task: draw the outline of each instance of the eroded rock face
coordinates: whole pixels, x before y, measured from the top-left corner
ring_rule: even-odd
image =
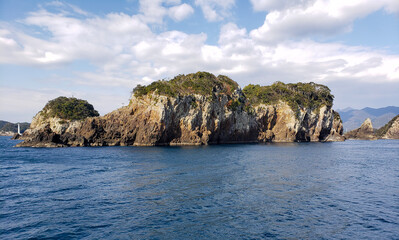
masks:
[[[261,105],[256,108],[256,116],[258,128],[258,141],[263,142],[283,142],[306,141],[343,141],[342,133],[343,129],[341,120],[338,118],[334,119],[334,111],[326,106],[321,107],[318,111],[312,111],[308,109],[301,109],[298,117],[286,103],[282,102],[276,105]]]
[[[399,139],[399,118],[397,115],[397,117],[393,119],[393,121],[391,125],[386,132],[381,138],[384,139]]]
[[[345,136],[345,138],[350,139],[369,140],[376,140],[377,138],[370,118],[367,118],[360,127],[351,131],[346,133]]]
[[[133,96],[130,105],[114,111],[102,117],[92,117],[78,121],[68,121],[57,118],[44,119],[43,114],[38,114],[33,118],[31,126],[22,136],[25,141],[17,145],[19,146],[53,147],[66,146],[109,146],[120,145],[124,146],[183,145],[194,145],[228,143],[271,142],[318,141],[343,141],[342,132],[342,123],[339,117],[331,108],[324,106],[317,110],[302,109],[296,114],[284,101],[271,105],[262,104],[254,107],[250,110],[244,110],[245,97],[239,88],[230,96],[220,93],[216,89],[212,96],[190,95],[175,97],[169,97],[158,95],[154,93],[137,98]],[[233,101],[240,103],[235,108],[229,104]]]

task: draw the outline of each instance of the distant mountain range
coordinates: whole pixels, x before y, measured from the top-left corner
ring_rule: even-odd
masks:
[[[0,135],[10,135],[5,133],[13,132],[11,133],[17,133],[18,129],[18,123],[13,123],[6,121],[0,120]],[[20,125],[20,130],[22,134],[26,129],[28,129],[30,125],[30,123],[24,122],[23,123],[19,123]]]
[[[357,128],[361,126],[365,119],[370,118],[372,122],[373,128],[377,129],[383,126],[390,121],[394,117],[399,114],[399,107],[391,106],[381,108],[371,108],[367,107],[359,110],[358,109],[346,108],[341,110],[337,110],[339,113],[343,122],[344,130],[346,132]]]

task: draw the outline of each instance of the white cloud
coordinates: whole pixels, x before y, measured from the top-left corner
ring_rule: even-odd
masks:
[[[399,5],[396,0],[383,0],[379,1],[367,0],[354,0],[350,1],[344,0],[309,0],[291,1],[259,0],[261,1],[252,0],[253,6],[255,10],[264,10],[269,11],[266,17],[263,25],[259,28],[252,31],[251,36],[258,41],[266,43],[273,43],[286,40],[291,39],[315,36],[330,36],[339,33],[350,31],[354,20],[365,16],[380,9],[385,9],[391,12],[395,12],[399,10]]]
[[[153,35],[149,27],[136,16],[131,16],[121,13],[112,13],[107,15],[103,18],[96,17],[81,19],[66,16],[63,14],[57,14],[51,13],[45,10],[32,13],[23,21],[26,25],[40,28],[43,33],[40,37],[29,35],[17,29],[2,25],[0,25],[0,49],[4,50],[0,59],[0,63],[15,62],[15,63],[24,64],[42,65],[66,63],[78,59],[84,59],[103,64],[112,61],[120,55],[130,50],[131,45]],[[50,35],[49,39],[46,35]]]
[[[194,9],[190,5],[185,3],[181,4],[181,0],[140,0],[140,13],[141,11],[140,19],[147,23],[151,23],[162,24],[165,16],[169,16],[171,18],[175,21],[181,21],[186,18],[190,15],[194,13]]]
[[[47,65],[68,63],[77,60],[86,60],[98,67],[96,73],[76,73],[79,84],[92,85],[97,81],[99,85],[120,86],[131,86],[130,82],[142,83],[146,77],[154,80],[167,76],[201,70],[206,70],[218,73],[231,73],[239,79],[243,76],[258,73],[258,80],[267,79],[260,76],[272,76],[271,80],[293,80],[299,78],[306,81],[322,81],[351,76],[363,77],[380,76],[382,81],[398,81],[398,61],[397,55],[390,55],[365,48],[351,47],[340,44],[328,43],[318,43],[310,40],[300,41],[281,42],[274,45],[265,45],[253,31],[249,33],[246,29],[231,23],[222,25],[218,45],[206,45],[206,34],[188,34],[178,31],[170,31],[154,34],[138,15],[131,16],[121,13],[112,13],[102,17],[75,18],[64,13],[54,14],[43,9],[29,15],[24,21],[26,25],[37,27],[49,34],[50,39],[42,39],[15,29],[4,26],[0,32],[0,48],[5,54],[0,55],[0,61],[6,63]],[[343,9],[356,7],[347,5],[331,5],[330,15],[339,16]],[[323,6],[314,6],[303,11],[319,12]],[[176,5],[179,1],[166,3],[178,8],[186,5]],[[357,12],[364,14],[370,10],[357,9]],[[268,15],[267,21],[274,22],[273,17]],[[232,2],[220,2],[228,7]],[[288,73],[285,68],[291,69]]]
[[[36,28],[42,34],[30,33],[5,23],[0,23],[0,64],[32,65],[37,67],[60,66],[78,61],[88,61],[94,66],[94,71],[84,70],[74,72],[72,77],[64,80],[77,87],[90,86],[90,95],[81,91],[74,95],[88,100],[96,106],[101,106],[102,114],[119,107],[136,84],[147,84],[151,81],[174,76],[178,74],[200,71],[209,71],[215,74],[225,74],[240,83],[242,87],[249,83],[269,84],[275,81],[293,82],[302,81],[307,82],[312,81],[334,86],[341,86],[345,83],[353,81],[367,85],[378,83],[390,84],[399,83],[399,56],[370,48],[351,46],[335,43],[320,43],[307,39],[287,41],[290,36],[287,31],[292,30],[295,36],[305,36],[312,27],[321,32],[333,32],[346,27],[357,16],[363,16],[374,9],[386,8],[395,9],[396,5],[344,5],[330,5],[329,17],[321,16],[325,5],[312,5],[303,9],[293,5],[284,10],[276,10],[269,13],[264,26],[251,32],[232,23],[225,24],[221,28],[218,43],[214,45],[206,44],[206,33],[190,34],[179,31],[165,31],[155,34],[149,25],[156,22],[143,19],[143,14],[129,15],[122,13],[112,13],[101,17],[91,15],[76,17],[65,12],[57,13],[44,9],[31,13],[22,22],[30,28]],[[48,100],[61,94],[71,94],[73,91],[50,93],[39,89],[36,94],[39,100],[8,107],[3,104],[9,100],[35,94],[33,90],[27,90],[25,95],[18,91],[2,88],[0,113],[9,113],[14,108],[24,110],[31,108],[36,112],[40,110]],[[191,14],[179,1],[163,1],[162,4],[169,14],[175,10],[172,18],[183,19]],[[318,24],[310,25],[311,17],[319,16],[329,30],[317,29]],[[291,29],[295,18],[300,22],[305,18],[304,12],[309,12],[309,20],[301,23],[304,27],[299,30]],[[234,1],[220,2],[227,9],[234,5]],[[117,88],[119,92],[107,93],[107,90]],[[337,21],[331,23],[328,19],[336,17]],[[96,89],[101,89],[102,93],[95,93]],[[350,11],[352,15],[348,14],[347,8],[354,9]],[[272,39],[274,44],[267,44]],[[177,11],[183,6],[182,12]],[[265,26],[271,27],[265,30]]]
[[[230,15],[230,11],[231,9],[235,4],[235,0],[195,0],[196,5],[201,7],[203,13],[205,18],[209,21],[212,22],[219,21]]]
[[[183,4],[169,8],[169,16],[174,20],[178,22],[179,21],[181,21],[188,17],[190,15],[194,13],[194,9],[189,5],[185,3]]]
[[[315,2],[317,0],[250,0],[252,4],[255,11],[265,11],[280,10],[295,6],[307,6],[307,5]]]
[[[78,60],[88,60],[98,68],[96,73],[76,73],[77,78],[76,83],[93,86],[97,80],[99,85],[120,86],[131,86],[130,82],[142,84],[145,78],[158,79],[176,74],[206,70],[218,73],[232,73],[232,77],[237,76],[238,80],[258,72],[257,80],[262,81],[270,76],[270,81],[281,80],[293,81],[299,78],[304,81],[330,81],[335,78],[350,77],[351,73],[355,77],[378,76],[383,81],[398,81],[398,56],[389,55],[365,48],[351,47],[340,44],[326,43],[318,43],[311,40],[283,42],[272,45],[264,45],[253,32],[248,33],[245,28],[239,28],[233,23],[222,25],[218,45],[207,45],[205,34],[188,34],[178,31],[169,31],[158,34],[154,34],[147,25],[136,15],[131,16],[121,13],[114,13],[101,17],[76,18],[41,10],[39,12],[31,13],[23,22],[45,30],[52,36],[47,40],[32,36],[11,28],[3,28],[0,32],[0,48],[5,54],[1,54],[0,61],[6,63],[48,65],[61,64]]]
[[[181,0],[165,0],[165,3],[169,5],[177,5],[181,3]]]
[[[57,0],[56,1],[48,2],[44,4],[45,6],[50,7],[48,6],[56,7],[57,10],[62,11],[65,13],[71,14],[72,13],[85,16],[89,16],[90,14],[87,12],[76,6],[75,5],[64,2],[61,2]]]
[[[141,18],[144,22],[151,23],[162,23],[164,17],[167,13],[167,9],[166,8],[162,6],[163,0],[141,0],[139,1],[140,5],[140,12],[144,13],[142,14]]]

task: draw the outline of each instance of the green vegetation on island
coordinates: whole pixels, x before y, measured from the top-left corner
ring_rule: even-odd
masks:
[[[267,104],[274,104],[279,102],[280,100],[285,102],[295,111],[299,110],[299,107],[304,108],[309,108],[313,110],[318,108],[324,105],[331,107],[332,106],[334,97],[331,93],[330,89],[326,86],[320,84],[312,83],[305,83],[285,84],[281,82],[276,82],[269,86],[263,86],[250,84],[243,89],[245,95],[252,105]]]
[[[334,97],[328,87],[320,84],[312,83],[305,83],[285,84],[281,82],[276,82],[269,86],[263,86],[250,84],[243,89],[244,99],[229,100],[227,107],[234,111],[241,109],[248,112],[252,111],[254,106],[261,104],[275,104],[281,101],[286,102],[298,115],[301,108],[309,108],[314,111],[324,105],[328,107],[332,106]],[[154,93],[170,97],[174,97],[195,94],[206,96],[211,96],[216,89],[219,93],[230,95],[239,87],[237,83],[226,76],[220,75],[216,77],[212,74],[207,72],[198,72],[193,74],[183,75],[179,75],[168,81],[164,80],[160,80],[152,83],[146,86],[138,85],[133,91],[135,98]],[[339,118],[339,114],[335,117]]]
[[[184,95],[197,94],[205,96],[211,96],[214,89],[218,90],[222,93],[228,94],[232,94],[238,86],[236,82],[225,76],[221,75],[217,76],[217,77],[210,73],[206,72],[199,72],[191,74],[185,75],[181,74],[168,81],[164,80],[157,81],[150,84],[146,86],[138,85],[134,88],[133,93],[135,97],[139,97],[156,92],[160,95],[163,95],[172,97],[176,97],[180,95]]]
[[[392,127],[393,123],[399,118],[399,115],[397,115],[386,124],[382,127],[377,130],[376,129],[376,133],[377,137],[381,137],[386,134],[388,130]]]
[[[99,116],[99,113],[95,110],[93,106],[85,100],[78,99],[73,97],[70,98],[61,96],[48,102],[42,110],[42,114],[46,117],[56,117],[67,120],[80,120],[84,119],[88,117],[94,117]]]

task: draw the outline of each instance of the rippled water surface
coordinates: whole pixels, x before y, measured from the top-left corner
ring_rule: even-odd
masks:
[[[310,143],[255,145],[227,145],[192,147],[115,147],[46,149],[42,148],[12,148],[17,142],[0,136],[0,239],[54,238],[61,239],[276,239],[397,239],[399,235],[399,141],[350,141],[334,143]]]

